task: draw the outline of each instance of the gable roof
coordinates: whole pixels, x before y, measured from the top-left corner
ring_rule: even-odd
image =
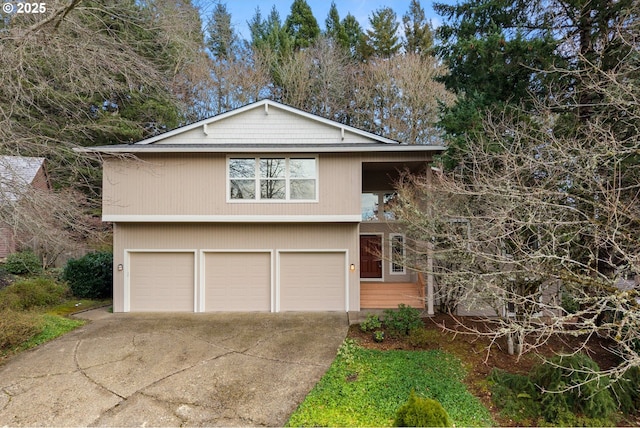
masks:
[[[18,199],[19,194],[27,190],[34,180],[39,170],[44,166],[45,158],[37,157],[7,156],[0,156],[0,200],[5,201],[14,201]]]
[[[440,152],[444,150],[443,146],[419,145],[409,145],[303,111],[281,103],[265,99],[167,132],[132,144],[80,148],[79,151],[109,153],[168,153],[172,152],[241,153],[261,152],[266,153],[298,152],[302,153],[309,152]],[[248,121],[254,125],[253,130],[244,126]],[[322,129],[322,133],[310,132]],[[268,134],[272,138],[264,138]]]

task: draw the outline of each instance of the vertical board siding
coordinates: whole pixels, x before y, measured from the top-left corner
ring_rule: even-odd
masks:
[[[415,276],[410,269],[406,268],[405,270],[406,274],[392,274],[390,271],[390,260],[391,256],[390,239],[390,234],[403,234],[404,232],[401,226],[401,223],[395,222],[370,222],[362,222],[360,225],[360,235],[373,234],[382,234],[383,238],[382,248],[383,256],[383,282],[396,283],[409,282],[413,282],[416,280]],[[410,256],[410,251],[406,249],[405,253]],[[405,246],[407,243],[405,239]]]
[[[358,224],[219,224],[117,223],[114,232],[114,306],[114,311],[121,312],[124,307],[124,271],[118,271],[117,266],[125,263],[124,250],[195,250],[199,253],[203,251],[207,257],[209,250],[236,250],[261,252],[268,251],[276,252],[281,249],[320,250],[348,250],[349,258],[346,263],[358,265],[357,245],[358,237]],[[359,280],[357,271],[349,272],[349,293],[350,310],[359,310]],[[234,264],[224,267],[230,272],[237,268]],[[225,278],[224,270],[220,270],[219,278]]]
[[[154,154],[145,156],[141,159],[123,159],[111,158],[104,161],[103,190],[103,214],[108,215],[356,215],[360,214],[361,170],[358,155],[319,155],[318,160],[318,202],[305,203],[291,202],[271,202],[251,203],[227,202],[226,156],[214,154]],[[276,156],[295,156],[295,154],[280,154]]]

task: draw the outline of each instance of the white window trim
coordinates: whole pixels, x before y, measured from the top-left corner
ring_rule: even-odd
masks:
[[[288,204],[297,203],[319,203],[319,160],[317,155],[303,156],[277,156],[273,155],[269,156],[243,156],[239,154],[235,156],[226,156],[226,166],[225,164],[226,200],[227,203],[241,203],[239,204],[254,203],[266,204],[273,203],[284,203]],[[285,176],[285,199],[260,199],[260,186],[259,165],[260,159],[285,159],[287,166]],[[290,181],[291,179],[288,166],[291,159],[315,159],[315,165],[315,195],[315,199],[289,199],[290,187]],[[231,192],[229,163],[230,159],[254,159],[256,166],[256,175],[254,179],[256,199],[231,199]]]
[[[406,266],[403,264],[401,264],[402,268],[402,271],[394,271],[393,267],[394,263],[393,257],[394,259],[393,243],[395,237],[402,237],[402,260],[404,260],[406,256],[406,248],[405,235],[397,233],[389,233],[389,275],[406,275]]]

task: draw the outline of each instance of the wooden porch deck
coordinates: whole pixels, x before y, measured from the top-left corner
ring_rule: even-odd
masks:
[[[416,283],[400,283],[360,282],[360,303],[361,309],[376,309],[397,308],[399,304],[403,304],[420,309],[425,309],[424,285],[419,281]]]

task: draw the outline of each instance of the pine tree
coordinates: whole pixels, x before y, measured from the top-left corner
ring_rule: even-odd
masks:
[[[337,45],[344,49],[348,49],[349,46],[347,34],[342,22],[340,20],[339,13],[336,6],[335,2],[332,2],[328,15],[325,21],[325,34],[329,39],[334,41]]]
[[[317,39],[320,34],[320,29],[310,7],[305,0],[294,0],[291,8],[291,12],[285,21],[284,28],[291,37],[293,41],[293,48],[296,50],[309,47]]]
[[[365,40],[365,48],[363,51],[364,58],[369,57],[389,58],[398,53],[401,47],[397,32],[399,25],[396,13],[390,7],[384,7],[372,13],[369,21],[372,28],[366,31]]]
[[[409,11],[403,16],[403,21],[405,38],[404,47],[405,52],[410,53],[416,53],[422,55],[431,54],[433,45],[433,32],[431,24],[426,18],[424,10],[421,6],[419,0],[412,0],[409,7]]]
[[[231,22],[231,14],[229,13],[225,4],[218,2],[215,6],[211,16],[207,24],[206,30],[208,35],[206,42],[207,46],[214,57],[224,59],[229,59],[234,49],[239,42],[239,38],[232,27]]]
[[[361,26],[353,15],[349,13],[342,21],[341,25],[344,30],[346,41],[345,43],[348,51],[353,58],[360,56],[361,46],[364,45],[364,33]]]

